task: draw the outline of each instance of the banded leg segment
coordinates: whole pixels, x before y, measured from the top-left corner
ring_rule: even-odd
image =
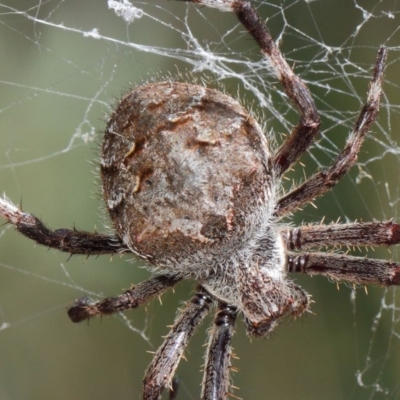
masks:
[[[234,332],[234,325],[238,313],[236,308],[222,303],[220,303],[214,322],[213,328],[211,329],[205,366],[202,388],[201,400],[225,400],[229,394],[230,382],[231,354],[232,356],[231,341]]]
[[[303,226],[298,228],[289,229],[281,232],[282,236],[287,248],[291,250],[296,250],[316,248],[327,246],[388,246],[400,243],[400,224],[397,224],[392,221],[386,221],[384,222],[360,223]]]
[[[288,252],[288,272],[303,273],[310,275],[322,275],[337,281],[344,281],[356,284],[376,284],[384,286],[400,285],[400,265],[389,261],[364,258],[338,254],[330,254],[317,252],[313,253],[298,253]]]
[[[212,304],[212,298],[200,287],[197,293],[180,313],[177,318],[173,327],[156,353],[145,375],[143,382],[143,400],[155,400],[159,399],[164,388],[171,383],[173,376],[185,349],[195,329],[203,320],[209,311]]]

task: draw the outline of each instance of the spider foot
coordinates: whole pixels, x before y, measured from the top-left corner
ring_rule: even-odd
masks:
[[[84,296],[75,301],[74,305],[69,308],[67,312],[70,319],[73,323],[78,323],[91,318],[98,314],[96,304],[91,301],[88,297]]]

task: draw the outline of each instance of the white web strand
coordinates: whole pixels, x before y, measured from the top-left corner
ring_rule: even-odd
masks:
[[[21,2],[0,0],[0,31],[2,59],[0,66],[0,191],[55,228],[103,229],[108,223],[99,210],[101,203],[98,181],[88,161],[95,161],[105,119],[117,99],[133,85],[148,79],[192,73],[199,79],[222,83],[232,95],[245,99],[261,117],[270,135],[279,143],[299,118],[253,41],[230,13],[165,0],[137,1],[53,0]],[[5,225],[0,230],[0,398],[138,398],[142,377],[151,355],[145,356],[145,350],[155,350],[172,321],[180,301],[190,297],[190,287],[178,286],[177,293],[164,296],[162,308],[156,301],[145,310],[136,310],[118,318],[94,319],[90,324],[72,325],[66,315],[66,307],[83,294],[95,299],[119,293],[125,288],[148,277],[140,262],[133,264],[117,257],[111,264],[106,257],[92,258],[73,257],[68,263],[65,255],[36,246]],[[293,223],[326,221],[399,219],[400,134],[399,129],[400,81],[398,73],[400,65],[400,5],[393,1],[324,1],[254,1],[289,63],[309,86],[323,118],[322,137],[302,159],[305,167],[290,173],[286,189],[314,171],[330,165],[343,145],[366,95],[378,46],[384,44],[390,49],[380,116],[359,155],[359,162],[333,192],[316,201],[317,209],[309,206],[295,216]],[[315,314],[278,328],[272,340],[250,342],[243,334],[240,320],[233,344],[240,359],[234,383],[242,389],[237,394],[245,399],[262,398],[267,390],[271,398],[319,399],[322,392],[329,398],[393,399],[399,397],[398,378],[400,371],[400,306],[397,289],[368,288],[368,293],[335,286],[323,279],[295,277],[313,296]],[[196,336],[186,357],[190,360],[178,372],[183,380],[181,398],[198,398],[204,338],[204,332]],[[398,260],[397,249],[368,251],[368,256]]]

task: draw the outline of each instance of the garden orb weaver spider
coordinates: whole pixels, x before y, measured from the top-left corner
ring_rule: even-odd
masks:
[[[104,138],[100,165],[104,198],[116,232],[114,236],[65,229],[49,230],[36,217],[21,210],[5,198],[0,201],[0,214],[23,234],[41,244],[74,254],[98,254],[133,253],[147,261],[158,276],[133,287],[121,295],[92,304],[82,298],[67,312],[75,323],[100,314],[110,314],[139,306],[159,295],[182,279],[195,279],[200,283],[196,294],[179,314],[172,329],[155,355],[144,377],[143,399],[159,399],[164,388],[170,385],[181,356],[195,328],[201,323],[213,304],[217,304],[217,311],[209,339],[201,396],[203,400],[226,399],[231,390],[229,379],[232,335],[237,314],[243,315],[249,337],[265,337],[285,316],[300,317],[309,307],[309,295],[287,278],[287,271],[324,276],[357,284],[400,285],[400,266],[392,262],[310,251],[324,246],[347,245],[392,245],[400,242],[400,226],[392,222],[321,225],[291,228],[279,223],[283,217],[330,190],[354,164],[364,138],[377,116],[387,50],[383,47],[379,49],[366,103],[360,112],[346,145],[331,167],[314,175],[284,196],[279,198],[281,178],[311,144],[319,132],[320,119],[309,90],[288,65],[250,2],[229,0],[192,0],[191,2],[235,13],[240,21],[257,42],[287,94],[299,110],[300,122],[273,155],[258,124],[239,103],[223,93],[199,85],[171,81],[145,84],[137,87],[123,98],[108,122]]]

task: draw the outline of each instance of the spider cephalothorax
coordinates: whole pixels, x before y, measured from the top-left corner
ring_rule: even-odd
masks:
[[[195,279],[199,284],[196,294],[180,312],[170,332],[154,357],[144,378],[143,400],[158,400],[164,388],[170,385],[181,356],[195,328],[205,317],[214,302],[218,306],[208,345],[201,396],[202,400],[225,400],[231,390],[229,379],[231,349],[230,344],[237,315],[242,313],[250,336],[266,336],[283,316],[300,316],[309,306],[309,297],[303,290],[287,278],[287,272],[324,275],[334,280],[342,280],[355,284],[400,285],[400,266],[392,262],[317,251],[322,247],[392,245],[400,242],[400,225],[391,222],[318,225],[289,228],[280,222],[282,218],[330,190],[353,166],[362,143],[378,112],[387,49],[379,48],[366,102],[343,149],[329,168],[316,173],[281,198],[281,177],[310,145],[319,132],[320,120],[310,92],[300,78],[295,75],[274,43],[265,25],[249,2],[237,0],[192,0],[192,2],[233,12],[257,42],[287,94],[300,113],[299,123],[276,151],[270,153],[264,134],[251,115],[236,101],[221,92],[198,85],[169,81],[139,86],[123,98],[108,122],[103,142],[100,167],[105,201],[116,232],[114,236],[64,229],[52,231],[45,227],[38,218],[21,210],[5,198],[0,200],[0,214],[26,236],[42,244],[75,254],[133,253],[146,260],[157,276],[132,287],[121,295],[94,303],[81,299],[67,312],[75,323],[100,314],[109,314],[136,307],[159,295],[182,279]]]

